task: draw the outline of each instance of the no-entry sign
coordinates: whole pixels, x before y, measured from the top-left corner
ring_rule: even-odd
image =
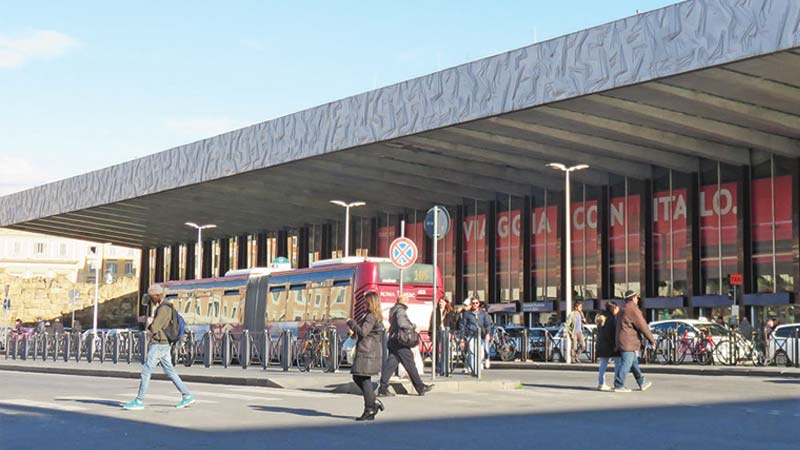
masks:
[[[390,259],[394,266],[400,269],[408,269],[416,262],[418,255],[418,251],[416,246],[412,240],[404,237],[401,237],[394,240],[391,244],[389,250]]]

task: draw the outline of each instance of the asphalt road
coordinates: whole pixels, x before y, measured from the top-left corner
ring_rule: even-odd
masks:
[[[123,411],[119,404],[135,397],[136,380],[11,372],[0,373],[0,449],[41,448],[76,449],[190,448],[329,449],[363,447],[381,449],[509,449],[518,448],[683,449],[692,448],[729,449],[797,449],[800,438],[796,426],[800,418],[800,380],[747,377],[718,377],[653,375],[654,387],[646,392],[606,393],[594,391],[594,374],[577,372],[531,371],[487,371],[486,376],[523,380],[521,389],[498,392],[433,393],[425,397],[398,396],[384,400],[387,410],[373,423],[358,423],[353,420],[361,411],[361,399],[357,396],[316,391],[201,384],[189,384],[199,402],[185,410],[173,409],[180,396],[169,382],[153,381],[144,411]]]

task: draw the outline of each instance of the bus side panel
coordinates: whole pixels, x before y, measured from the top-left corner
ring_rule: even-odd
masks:
[[[252,277],[248,280],[246,292],[244,296],[244,328],[251,332],[263,332],[265,325],[263,319],[267,310],[266,292],[268,284],[268,277]]]

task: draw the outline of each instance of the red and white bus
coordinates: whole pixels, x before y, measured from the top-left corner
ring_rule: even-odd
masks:
[[[287,328],[301,334],[310,326],[335,325],[343,333],[346,328],[345,320],[349,317],[359,318],[366,309],[363,299],[366,292],[375,291],[380,297],[384,312],[384,320],[388,322],[388,311],[394,304],[400,292],[400,271],[386,258],[349,257],[335,260],[324,260],[313,263],[311,268],[290,270],[264,269],[260,268],[232,271],[226,276],[206,279],[162,282],[167,297],[181,313],[189,329],[198,334],[210,330],[215,332],[248,330],[255,332],[277,333]],[[419,331],[427,331],[433,306],[433,267],[426,264],[417,264],[403,271],[403,292],[411,296],[408,306],[408,316],[417,326]],[[437,273],[437,289],[441,298],[444,292],[441,273]]]

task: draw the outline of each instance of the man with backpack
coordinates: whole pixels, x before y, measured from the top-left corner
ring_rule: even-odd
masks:
[[[175,408],[184,408],[192,404],[195,400],[176,372],[172,363],[171,344],[180,339],[182,330],[181,324],[182,320],[171,303],[165,301],[164,290],[161,285],[156,284],[149,286],[148,293],[150,300],[156,307],[152,323],[148,317],[149,324],[147,328],[151,333],[151,343],[148,349],[147,357],[142,369],[141,380],[137,396],[134,400],[123,405],[124,410],[139,410],[144,409],[144,398],[147,391],[152,373],[156,366],[160,362],[164,372],[180,392],[183,399],[177,404]]]

